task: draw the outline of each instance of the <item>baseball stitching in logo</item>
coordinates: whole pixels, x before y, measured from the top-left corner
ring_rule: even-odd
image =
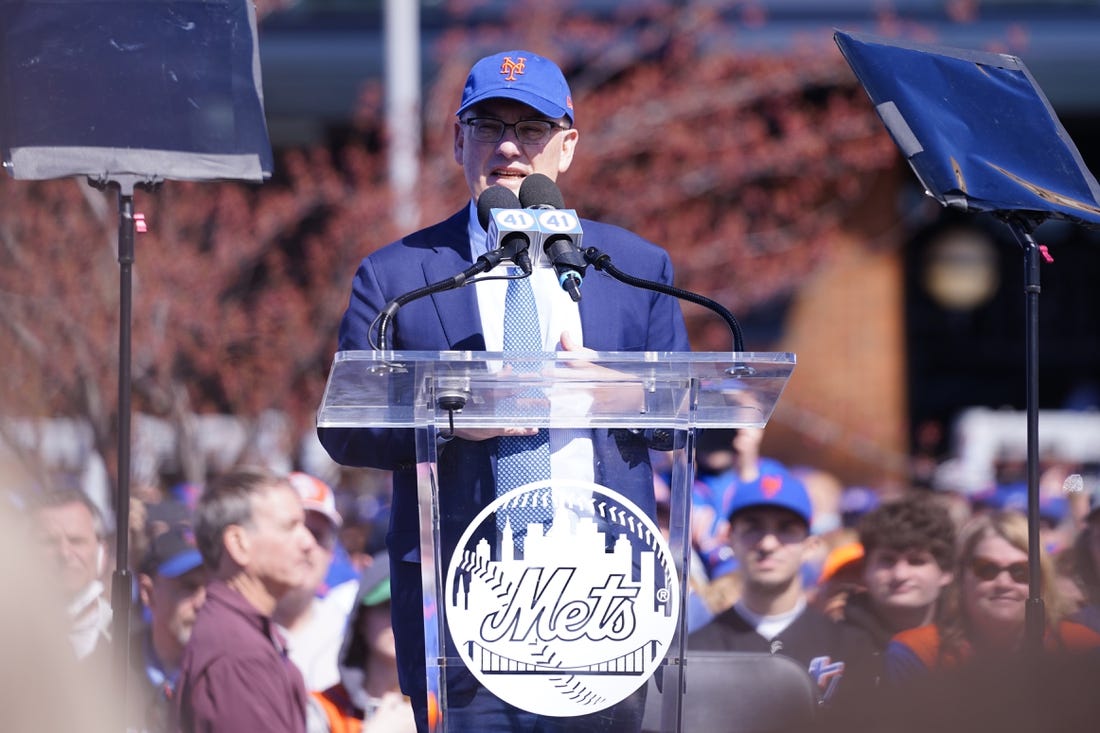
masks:
[[[487,689],[510,704],[536,714],[563,717],[594,713],[620,702],[644,684],[663,660],[676,628],[679,606],[679,583],[669,548],[656,524],[623,495],[593,482],[541,481],[515,489],[487,506],[468,526],[451,560],[444,590],[447,626],[464,663]],[[537,501],[551,504],[553,522],[514,529],[509,522],[498,532],[496,513]]]

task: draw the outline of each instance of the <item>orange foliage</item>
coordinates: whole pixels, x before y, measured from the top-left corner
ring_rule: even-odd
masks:
[[[424,151],[418,201],[424,224],[458,209],[468,194],[451,153],[453,114],[468,65],[484,51],[525,45],[560,60],[571,78],[581,134],[578,159],[561,182],[567,204],[584,216],[622,224],[671,250],[681,287],[705,294],[739,313],[794,289],[830,251],[831,234],[858,207],[881,173],[895,164],[895,151],[839,54],[827,44],[784,56],[744,55],[712,33],[715,19],[662,2],[631,4],[619,19],[596,21],[542,2],[536,24],[526,15],[507,28],[458,27],[439,41],[431,58],[445,59],[424,105]],[[191,411],[254,416],[267,409],[285,410],[298,432],[310,431],[356,264],[368,252],[400,235],[391,221],[378,87],[365,90],[355,136],[331,147],[278,151],[274,180],[264,184],[167,182],[154,192],[136,191],[134,208],[145,215],[150,232],[137,235],[134,274],[133,381],[134,409],[177,419]],[[8,376],[3,397],[6,414],[84,416],[92,421],[108,456],[116,409],[118,322],[117,199],[80,181],[20,182],[0,179],[0,307]],[[696,349],[727,350],[728,341],[710,313],[686,306]]]

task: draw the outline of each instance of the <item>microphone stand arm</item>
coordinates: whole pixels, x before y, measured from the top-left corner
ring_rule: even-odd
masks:
[[[526,250],[518,252],[516,247],[502,247],[480,256],[471,267],[447,279],[439,281],[401,295],[389,302],[380,312],[378,322],[378,349],[382,351],[388,350],[388,335],[389,327],[398,310],[404,305],[420,298],[440,292],[456,289],[463,286],[473,277],[490,271],[506,259],[520,260],[526,254]],[[529,258],[525,272],[530,272]]]
[[[583,253],[587,262],[599,271],[605,271],[615,279],[628,285],[662,293],[700,305],[718,314],[725,321],[731,332],[733,340],[733,351],[740,353],[744,350],[742,329],[733,314],[726,308],[715,301],[695,293],[658,282],[635,277],[621,271],[611,263],[610,256],[593,247],[587,247]]]

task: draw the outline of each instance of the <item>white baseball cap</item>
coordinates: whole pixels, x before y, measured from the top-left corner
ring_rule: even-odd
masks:
[[[342,524],[342,518],[336,509],[334,492],[325,482],[311,475],[301,472],[291,472],[287,478],[300,496],[305,510],[318,512],[328,518],[338,529]]]

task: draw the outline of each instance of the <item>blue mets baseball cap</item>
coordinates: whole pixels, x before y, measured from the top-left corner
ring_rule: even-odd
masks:
[[[787,510],[795,514],[809,526],[812,518],[812,505],[807,491],[803,482],[787,470],[764,472],[754,481],[742,485],[737,488],[731,501],[727,517],[732,521],[735,515],[744,510],[756,507],[775,507]]]
[[[460,115],[475,104],[490,99],[511,99],[530,106],[552,119],[566,117],[572,122],[574,118],[573,104],[569,87],[560,68],[552,61],[529,51],[515,50],[495,54],[481,59],[471,69],[466,81],[460,105],[456,114]]]

